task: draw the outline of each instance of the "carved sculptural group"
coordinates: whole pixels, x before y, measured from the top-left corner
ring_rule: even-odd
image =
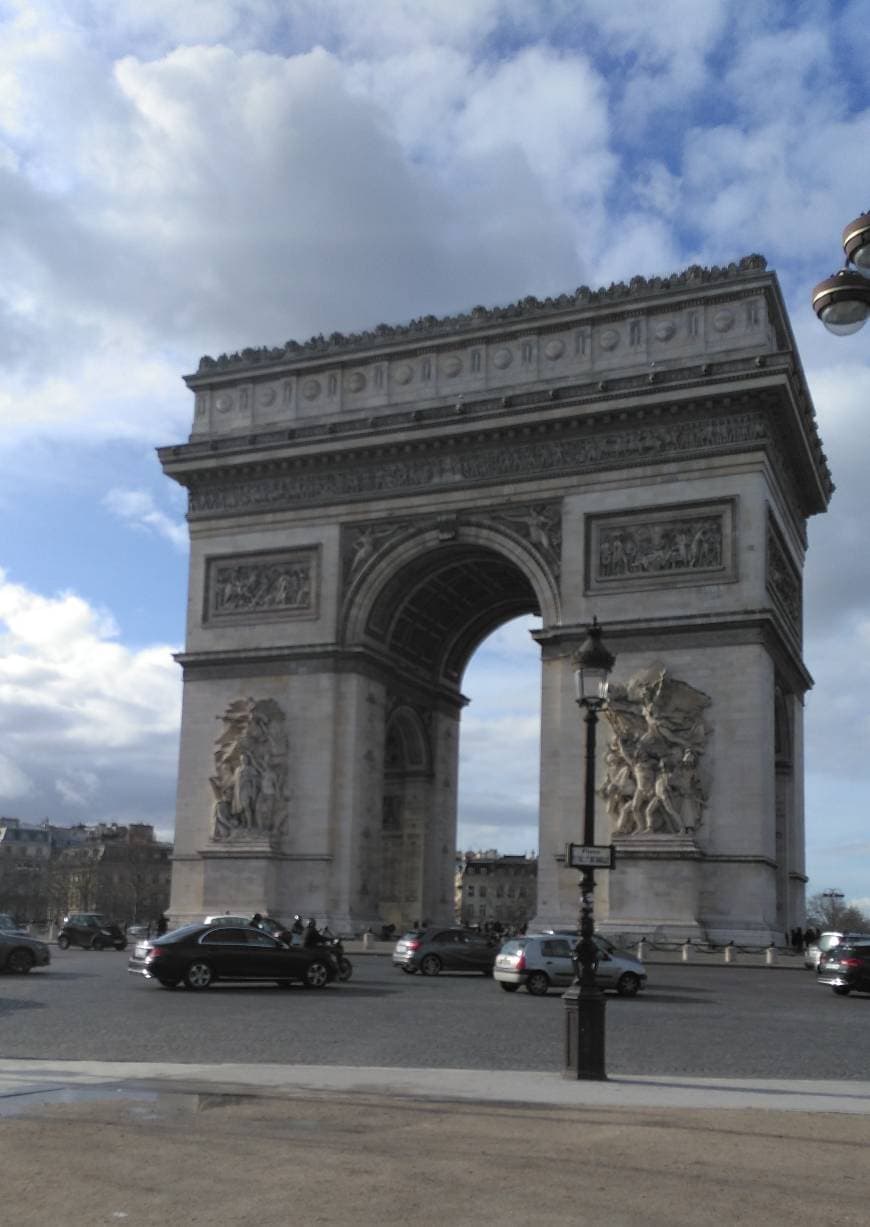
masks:
[[[633,676],[625,686],[610,684],[604,715],[614,732],[606,756],[606,777],[601,789],[615,837],[642,834],[690,834],[701,824],[709,790],[699,766],[710,730],[702,717],[711,700],[703,693],[669,675],[663,667],[656,665]]]
[[[214,796],[212,819],[212,838],[219,841],[256,835],[280,835],[286,822],[286,779],[287,747],[286,724],[283,713],[276,701],[247,698],[231,702],[222,718],[223,728],[215,742],[214,773],[209,780]]]

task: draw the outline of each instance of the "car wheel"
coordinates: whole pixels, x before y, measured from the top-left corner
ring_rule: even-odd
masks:
[[[519,987],[519,984],[499,981],[500,988],[505,992],[512,993],[517,991]]]
[[[168,990],[173,990],[177,987],[179,982],[175,979],[163,978],[158,978],[158,982],[161,987]]]
[[[352,964],[346,956],[342,956],[339,960],[339,964],[338,979],[342,982],[347,982],[352,978],[353,970]]]
[[[62,950],[68,949],[70,942],[69,937],[65,934],[61,933],[57,939],[57,945]]]
[[[115,942],[115,948],[118,952],[123,951],[127,948],[127,941],[121,942]]]
[[[91,949],[97,951],[102,951],[104,948],[104,941],[102,937],[96,935],[91,943]]]
[[[184,978],[187,988],[198,991],[206,989],[210,986],[214,979],[214,974],[209,964],[203,961],[195,961],[187,969]]]
[[[850,992],[850,988],[846,986],[834,986],[833,991],[836,995],[847,996]]]
[[[530,973],[527,979],[526,986],[528,992],[533,995],[545,995],[548,991],[550,984],[547,974],[541,971],[535,971]]]
[[[24,948],[19,948],[10,952],[6,964],[7,970],[14,974],[26,974],[30,972],[35,962],[34,957],[31,951]]]
[[[633,996],[637,994],[640,988],[640,979],[635,973],[626,972],[619,979],[616,986],[617,993],[622,996]]]
[[[325,987],[329,980],[329,970],[327,966],[324,962],[318,960],[311,963],[306,970],[304,980],[305,986],[309,988],[321,988]]]
[[[420,970],[425,977],[437,976],[441,970],[442,965],[440,959],[435,954],[429,954],[422,959],[420,965]]]

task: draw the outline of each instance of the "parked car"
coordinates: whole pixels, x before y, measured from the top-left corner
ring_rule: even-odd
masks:
[[[870,941],[870,934],[848,933],[837,931],[827,931],[822,933],[816,941],[808,945],[805,952],[805,966],[810,969],[818,970],[821,957],[846,939],[861,939]]]
[[[125,934],[119,926],[109,921],[101,913],[72,913],[64,918],[62,927],[57,938],[58,947],[64,950],[73,945],[92,950],[100,950],[112,947],[119,951],[126,949],[128,943]]]
[[[164,988],[174,988],[181,983],[191,990],[204,990],[217,981],[273,981],[285,989],[297,981],[309,988],[323,988],[338,977],[337,960],[329,949],[322,947],[293,947],[265,932],[248,926],[211,925],[199,924],[185,926],[159,937],[137,944],[128,962],[128,972],[156,980]]]
[[[50,962],[50,950],[46,943],[14,930],[4,929],[0,932],[0,968],[14,974],[27,974],[34,966],[47,966]]]
[[[572,957],[576,941],[571,935],[554,933],[526,935],[510,939],[503,944],[495,960],[494,977],[504,991],[515,992],[523,984],[531,995],[545,995],[551,988],[566,987],[574,981],[574,965]],[[646,984],[646,972],[642,963],[628,952],[620,950],[597,934],[594,939],[598,950],[596,982],[601,989],[613,989],[622,996],[635,996]]]
[[[14,917],[10,914],[0,913],[0,931],[21,931],[20,927],[16,924]]]
[[[392,957],[393,965],[410,974],[420,971],[424,976],[436,976],[443,970],[480,972],[486,975],[491,975],[496,952],[496,942],[477,930],[454,927],[430,927],[411,930],[397,941]]]
[[[853,991],[870,992],[870,937],[865,935],[862,941],[847,936],[822,956],[818,971],[818,983],[832,987],[835,994],[844,996]]]

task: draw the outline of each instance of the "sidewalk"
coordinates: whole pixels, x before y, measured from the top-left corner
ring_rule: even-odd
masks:
[[[646,965],[688,963],[700,966],[730,966],[785,969],[806,971],[803,954],[786,947],[773,948],[769,951],[765,948],[720,947],[714,950],[705,950],[691,945],[684,956],[683,947],[657,948],[652,942],[646,942],[643,949],[642,960]],[[361,939],[344,941],[345,953],[352,958],[368,955],[391,956],[396,942],[366,941]],[[633,943],[625,948],[633,955],[638,955],[637,945]]]
[[[870,1137],[870,1082],[826,1084],[617,1076],[604,1083],[568,1082],[556,1074],[339,1067],[4,1061],[0,1063],[0,1143],[4,1164],[3,1227],[93,1227],[116,1222],[138,1227],[243,1227],[507,1225],[617,1227],[804,1226],[865,1224]]]

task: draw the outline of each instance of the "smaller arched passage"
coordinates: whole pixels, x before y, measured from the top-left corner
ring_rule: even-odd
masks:
[[[496,628],[522,614],[534,614],[552,626],[559,617],[556,580],[532,547],[510,534],[467,526],[446,538],[437,531],[419,533],[398,543],[371,560],[348,594],[344,620],[345,646],[372,650],[388,668],[390,701],[385,705],[383,779],[370,785],[382,787],[379,867],[377,893],[380,920],[401,927],[426,918],[439,923],[452,918],[458,791],[460,684],[468,663],[478,645]]]
[[[383,922],[400,928],[426,912],[424,895],[425,839],[428,794],[433,777],[429,731],[421,714],[408,704],[398,704],[388,713],[385,732],[384,779],[381,831],[381,860],[379,894],[379,913]]]

